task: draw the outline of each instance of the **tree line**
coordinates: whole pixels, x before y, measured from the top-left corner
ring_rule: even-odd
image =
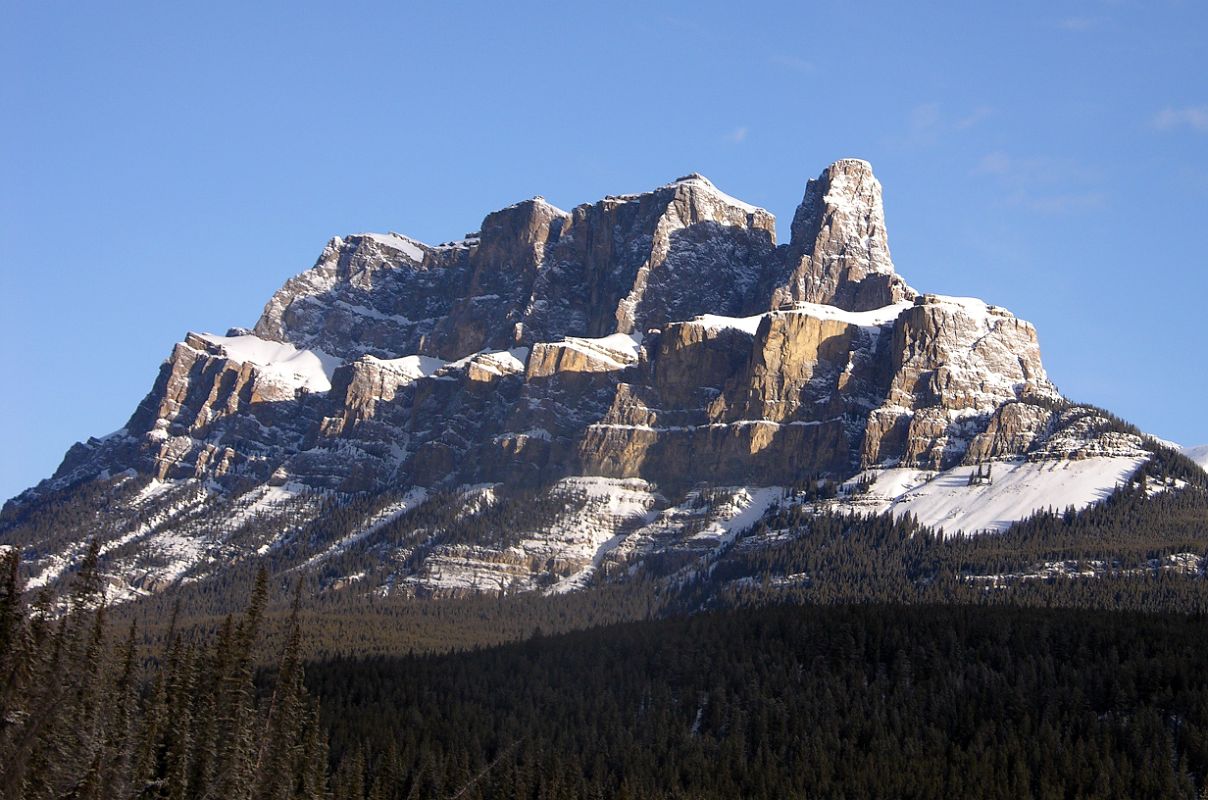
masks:
[[[165,648],[153,654],[140,649],[133,624],[124,637],[111,635],[94,541],[60,608],[46,591],[27,606],[22,599],[16,551],[2,553],[3,580],[0,584],[0,796],[8,800],[315,800],[328,796],[326,738],[319,725],[318,706],[303,684],[302,630],[295,612],[271,682],[258,684],[254,652],[269,595],[267,574],[261,571],[244,614],[225,618],[216,636],[195,640],[169,628]]]

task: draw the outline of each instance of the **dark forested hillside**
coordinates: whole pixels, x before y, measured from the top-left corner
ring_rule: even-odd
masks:
[[[760,604],[772,598],[814,603],[901,602],[1008,604],[1158,611],[1208,611],[1208,582],[1204,578],[1204,558],[1208,551],[1208,493],[1201,486],[1152,494],[1142,481],[1113,493],[1105,502],[1078,512],[1071,510],[1039,513],[999,535],[940,535],[905,518],[819,515],[800,505],[770,513],[719,559],[704,582],[695,587],[696,596],[714,605]]]
[[[649,571],[566,596],[473,597],[438,602],[402,601],[352,594],[289,602],[286,583],[263,572],[237,584],[251,608],[236,620],[142,603],[110,610],[101,605],[95,548],[57,612],[48,595],[22,599],[14,551],[8,551],[0,602],[0,797],[9,798],[284,798],[379,800],[398,798],[797,797],[1198,797],[1208,776],[1208,647],[1204,647],[1208,592],[1201,569],[1165,570],[1163,557],[1206,552],[1201,493],[1167,491],[1152,497],[1139,485],[1088,512],[1040,516],[999,537],[941,538],[905,519],[772,512],[700,573]],[[991,573],[1021,574],[1038,560],[1096,561],[1112,558],[1102,574],[974,580]],[[130,616],[143,621],[127,638]]]
[[[808,500],[778,504],[729,543],[696,559],[651,558],[570,594],[486,594],[426,601],[349,587],[334,592],[317,578],[250,562],[233,565],[218,579],[188,583],[128,605],[103,606],[100,546],[94,542],[64,597],[22,595],[16,550],[6,550],[0,608],[0,798],[295,798],[344,800],[649,797],[1063,797],[1195,798],[1208,791],[1208,578],[1208,491],[1177,459],[1121,488],[1098,506],[1037,514],[999,535],[945,536],[904,517],[828,513]],[[518,512],[519,504],[495,517],[504,540]],[[422,515],[409,524],[441,524]]]
[[[115,636],[101,598],[94,541],[60,616],[53,615],[46,592],[30,607],[21,604],[16,555],[11,551],[0,554],[0,787],[2,800],[237,799],[321,800],[327,796],[327,752],[316,705],[303,688],[302,631],[294,614],[272,680],[257,687],[254,652],[269,589],[263,572],[256,582],[247,610],[237,621],[228,616],[217,635],[199,638],[168,630],[165,648],[141,649],[133,626],[125,636]]]
[[[549,634],[709,609],[793,603],[832,605],[864,602],[1032,606],[1163,612],[1208,612],[1208,495],[1202,474],[1184,488],[1155,491],[1146,477],[1117,491],[1103,503],[1080,511],[1058,509],[1026,519],[1002,534],[940,535],[907,518],[824,513],[805,502],[776,506],[728,545],[702,559],[645,558],[620,575],[599,578],[583,590],[551,596],[533,592],[499,595],[487,593],[433,601],[389,595],[353,585],[333,592],[311,576],[301,613],[312,656],[447,651],[525,639],[537,628]],[[136,621],[148,644],[161,642],[175,607],[181,606],[178,628],[212,634],[249,592],[259,566],[248,563],[231,565],[220,578],[189,583],[111,610],[122,623]],[[277,592],[265,615],[265,655],[271,660],[284,644],[289,591],[299,574],[283,567],[269,578]],[[1162,466],[1164,473],[1181,467],[1176,463]]]
[[[310,666],[309,685],[321,698],[334,756],[344,762],[336,777],[336,797],[351,797],[346,787],[372,787],[375,797],[560,798],[564,797],[829,798],[1195,798],[1208,774],[1208,655],[1204,617],[1032,609],[874,605],[841,607],[786,607],[731,611],[650,623],[635,623],[451,656],[345,660]]]

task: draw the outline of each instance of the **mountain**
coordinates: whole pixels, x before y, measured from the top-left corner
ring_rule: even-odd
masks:
[[[1190,447],[1182,448],[1182,453],[1208,471],[1208,445],[1199,445]]]
[[[53,476],[5,504],[0,541],[21,548],[32,587],[57,582],[97,536],[115,600],[218,577],[233,564],[260,563],[314,573],[333,592],[356,584],[386,594],[442,595],[530,590],[564,591],[624,576],[652,560],[695,568],[716,558],[769,509],[805,503],[823,510],[892,511],[950,531],[1000,530],[1038,510],[1087,506],[1132,480],[1160,445],[1101,409],[1068,402],[1044,373],[1035,327],[981,300],[918,293],[896,273],[890,254],[880,185],[865,161],[845,158],[808,182],[786,244],[776,244],[773,215],[727,195],[697,173],[642,194],[613,196],[563,212],[539,197],[490,213],[466,239],[430,246],[399,234],[364,233],[331,239],[312,268],[283,284],[252,328],[185,335],[123,430],[73,446]]]

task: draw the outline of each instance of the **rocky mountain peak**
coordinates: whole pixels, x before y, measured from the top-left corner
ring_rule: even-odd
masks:
[[[787,279],[773,293],[773,304],[804,301],[831,305],[853,311],[869,310],[913,298],[917,294],[895,272],[888,244],[881,186],[867,161],[849,158],[834,162],[815,179],[808,181],[803,199],[794,216],[785,266]]]
[[[589,575],[614,541],[616,558],[667,552],[696,541],[699,519],[673,502],[700,489],[735,491],[760,510],[820,481],[863,485],[879,474],[880,506],[842,495],[836,507],[905,510],[950,529],[1006,524],[1046,505],[1094,502],[1148,458],[1139,437],[1097,410],[1067,403],[1045,374],[1034,326],[980,300],[916,293],[895,273],[888,245],[880,185],[866,161],[844,158],[809,181],[787,245],[775,245],[773,215],[730,196],[696,172],[644,193],[613,196],[562,211],[538,196],[493,212],[464,240],[431,246],[394,232],[333,237],[312,268],[291,279],[271,298],[254,330],[234,329],[225,336],[190,334],[172,350],[151,390],[121,432],[73,446],[54,478],[14,501],[7,518],[16,521],[57,506],[61,492],[126,492],[96,513],[132,595],[267,552],[306,569],[327,557],[333,574],[352,575],[334,563],[352,545],[374,551],[373,584],[425,593],[477,586],[480,573],[495,587],[536,588]],[[516,532],[518,546],[487,540],[466,544],[428,530],[417,550],[401,550],[382,527],[424,501],[463,506],[464,489],[531,492],[540,507],[573,509],[554,528]],[[0,533],[33,548],[44,581],[55,580],[95,528],[93,515],[79,513],[88,530],[47,543],[36,524]],[[1009,507],[969,516],[984,503],[968,470],[991,460],[1003,484]],[[365,502],[339,539],[326,526],[327,509]],[[1045,492],[1053,471],[1078,478],[1078,491]]]
[[[694,172],[678,178],[661,189],[673,189],[678,197],[689,199],[699,207],[698,214],[718,222],[723,222],[767,230],[774,238],[775,232],[774,226],[775,216],[765,209],[752,205],[725,193],[706,177],[699,173]]]
[[[621,220],[632,214],[636,224],[629,236],[638,237],[640,260],[626,263],[623,279],[629,290],[615,300],[612,327],[595,327],[593,335],[640,332],[697,314],[727,309],[725,313],[738,313],[760,305],[760,280],[775,255],[775,217],[770,213],[724,193],[706,178],[694,172],[651,192],[615,198],[624,204],[614,209]]]

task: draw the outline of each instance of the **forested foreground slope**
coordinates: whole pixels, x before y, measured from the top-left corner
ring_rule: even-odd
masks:
[[[203,638],[168,632],[168,646],[151,650],[139,646],[135,627],[120,637],[109,623],[97,563],[97,545],[93,543],[68,597],[65,612],[55,617],[45,591],[30,608],[22,604],[16,555],[10,551],[1,554],[0,607],[0,798],[7,800],[106,800],[121,798],[293,798],[319,800],[327,796],[326,736],[318,725],[318,709],[302,685],[301,630],[294,615],[270,687],[257,691],[254,651],[268,595],[267,574],[261,573],[246,610],[237,621],[228,616],[219,635]]]
[[[631,797],[1195,798],[1208,772],[1208,654],[1204,617],[1058,610],[876,605],[837,608],[785,607],[732,611],[650,623],[634,623],[458,655],[334,661],[309,667],[308,683],[321,698],[335,759],[344,759],[334,785],[376,785],[384,798],[470,796],[490,798]]]
[[[74,610],[56,622],[16,601],[12,555],[0,600],[0,796],[8,798],[267,798],[357,800],[460,797],[487,800],[623,797],[1197,798],[1208,779],[1208,654],[1205,616],[990,606],[872,604],[766,606],[620,624],[459,653],[301,661],[303,629],[293,617],[286,644],[270,668],[254,670],[252,654],[268,586],[260,579],[247,612],[208,638],[174,635],[167,649],[139,647],[136,637],[110,634],[103,608],[89,608],[97,586],[86,573],[71,597]]]
[[[806,501],[774,506],[720,548],[664,553],[619,576],[597,576],[576,592],[483,594],[427,601],[381,593],[355,584],[337,592],[319,592],[310,576],[301,611],[311,657],[448,651],[495,645],[527,638],[538,628],[548,634],[718,609],[789,603],[831,605],[874,602],[916,604],[1015,605],[1172,613],[1208,613],[1208,477],[1180,457],[1157,458],[1149,469],[1179,476],[1180,490],[1152,483],[1145,472],[1101,503],[1079,511],[1059,509],[1030,517],[1000,535],[942,535],[907,516],[869,516],[819,511]],[[217,633],[226,614],[237,611],[255,581],[257,565],[249,563],[225,569],[220,580],[199,581],[113,608],[112,615],[123,623],[137,622],[148,644],[161,644],[178,603],[177,628],[209,636]],[[270,579],[277,591],[266,612],[266,658],[271,660],[283,646],[290,588],[300,573],[285,570]],[[444,525],[437,517],[422,515],[413,524]]]
[[[908,516],[829,513],[807,498],[774,506],[716,551],[650,558],[622,581],[599,578],[568,594],[521,592],[422,601],[357,589],[317,593],[314,576],[244,564],[224,573],[225,581],[185,584],[133,603],[106,607],[96,539],[61,600],[49,589],[23,593],[17,552],[6,549],[0,611],[0,798],[66,798],[384,798],[759,797],[1198,797],[1208,778],[1208,496],[1202,475],[1180,457],[1159,457],[1149,467],[1167,480],[1156,484],[1145,470],[1097,506],[1038,514],[999,534],[944,537]]]

